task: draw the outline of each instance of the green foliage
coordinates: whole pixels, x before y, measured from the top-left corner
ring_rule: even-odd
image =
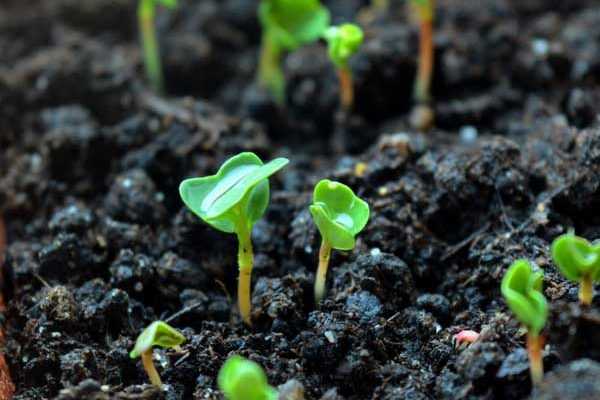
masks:
[[[572,233],[567,233],[556,238],[553,242],[551,248],[551,252],[553,260],[565,277],[575,282],[579,282],[586,276],[590,277],[593,281],[600,281],[600,243],[591,243],[584,238],[577,236]]]
[[[502,281],[501,287],[501,291],[509,307],[513,312],[521,323],[528,328],[530,332],[536,335],[542,330],[546,322],[548,311],[547,301],[542,292],[543,276],[543,272],[533,272],[530,264],[527,260],[521,259],[514,262],[507,271]]]
[[[367,203],[355,195],[349,187],[343,184],[325,179],[320,181],[315,187],[313,197],[313,203],[310,207],[310,211],[315,222],[324,240],[328,242],[332,248],[343,250],[349,250],[355,247],[355,237],[365,226],[369,218],[369,207]]]
[[[347,68],[349,58],[356,53],[363,42],[364,38],[364,34],[361,28],[354,24],[347,23],[339,26],[331,26],[325,31],[324,36],[328,43],[328,51],[331,61],[339,68]]]
[[[161,5],[169,9],[175,9],[178,5],[178,0],[140,0],[138,10],[140,16],[152,17],[155,12],[155,8],[157,5]]]
[[[329,25],[330,17],[329,11],[322,5],[319,0],[262,0],[259,9],[259,18],[263,27],[263,31],[268,35],[269,39],[279,47],[286,50],[294,50],[302,45],[318,40]]]
[[[148,326],[138,337],[135,345],[133,349],[130,353],[130,358],[137,358],[141,356],[141,354],[157,346],[164,348],[170,348],[181,345],[185,341],[185,337],[179,332],[164,322],[160,321],[155,321]]]
[[[277,158],[264,165],[260,158],[251,152],[243,152],[226,161],[215,175],[197,178],[186,179],[180,185],[179,190],[182,200],[190,210],[208,224],[221,231],[228,233],[237,233],[250,230],[255,222],[261,218],[265,211],[269,200],[269,185],[268,178],[290,162],[284,158]]]
[[[239,356],[233,356],[226,361],[219,372],[218,377],[218,386],[228,400],[276,400],[278,396],[277,391],[272,387],[268,383],[266,375],[260,365],[254,362]]]

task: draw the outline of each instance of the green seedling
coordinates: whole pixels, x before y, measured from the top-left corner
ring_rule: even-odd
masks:
[[[278,397],[278,391],[268,384],[267,378],[265,373],[259,364],[239,356],[233,356],[226,361],[219,372],[218,377],[218,386],[228,400],[276,400]]]
[[[435,0],[410,0],[420,26],[418,67],[413,96],[416,104],[412,117],[413,125],[423,130],[428,129],[433,123],[433,112],[430,106],[431,100],[431,86],[434,63],[433,26],[435,4]]]
[[[347,23],[339,26],[331,26],[324,32],[324,37],[328,43],[328,52],[329,56],[336,68],[340,84],[340,101],[343,109],[348,111],[352,108],[354,97],[353,82],[352,73],[348,62],[351,56],[355,54],[363,42],[364,36],[362,29],[356,25]]]
[[[592,243],[581,237],[576,236],[571,232],[560,236],[553,241],[551,248],[552,257],[555,263],[566,278],[580,284],[579,293],[580,302],[585,305],[590,305],[592,301],[594,292],[593,283],[600,281],[600,243]]]
[[[270,91],[277,102],[282,105],[285,97],[285,81],[281,66],[281,59],[284,51],[293,51],[302,45],[317,41],[329,25],[330,17],[329,11],[321,5],[320,0],[262,0],[259,9],[259,17],[263,30],[258,76],[259,84]]]
[[[542,352],[544,341],[540,333],[544,329],[548,314],[548,308],[547,301],[542,292],[543,278],[543,272],[533,272],[531,265],[527,260],[522,259],[514,262],[507,271],[501,283],[501,291],[509,307],[527,330],[527,347],[529,358],[532,383],[536,385],[542,381],[543,375],[543,363]]]
[[[138,337],[134,347],[129,356],[133,359],[141,357],[143,366],[152,384],[158,387],[162,386],[161,379],[154,365],[152,358],[153,347],[172,348],[179,350],[179,346],[185,341],[185,337],[179,332],[164,322],[160,321],[155,321],[148,326]]]
[[[319,254],[319,263],[314,287],[315,300],[317,304],[323,299],[325,288],[326,276],[332,249],[345,250],[352,250],[355,245],[355,237],[365,226],[369,218],[369,206],[365,201],[356,196],[349,187],[341,183],[325,179],[320,181],[314,189],[313,202],[309,209],[322,238]]]
[[[164,89],[162,66],[160,57],[160,53],[155,28],[155,22],[156,6],[159,4],[170,9],[174,9],[177,5],[177,0],[140,0],[138,6],[138,17],[143,50],[145,70],[148,79],[154,90],[158,93],[162,93]]]
[[[216,229],[223,232],[236,234],[238,239],[238,264],[239,268],[238,291],[238,303],[241,316],[246,323],[250,326],[251,303],[250,296],[251,274],[253,266],[253,251],[251,239],[251,232],[254,224],[263,216],[269,201],[269,183],[268,178],[288,164],[288,160],[284,158],[278,158],[264,164],[260,158],[253,153],[245,152],[237,155],[226,161],[215,175],[184,180],[179,187],[180,196],[187,207],[205,222]]]

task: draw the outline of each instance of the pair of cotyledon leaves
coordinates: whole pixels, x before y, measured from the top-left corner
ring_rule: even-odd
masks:
[[[241,224],[248,224],[241,227],[250,231],[252,226],[265,212],[269,199],[269,177],[289,163],[286,158],[277,158],[265,164],[253,153],[245,152],[231,158],[224,163],[215,175],[184,180],[180,186],[180,194],[183,201],[197,216],[218,230],[229,233],[239,233]],[[315,188],[313,200],[310,211],[323,237],[334,249],[347,250],[354,248],[354,236],[367,225],[369,210],[367,203],[355,196],[351,189],[343,184],[323,179]]]
[[[593,281],[600,281],[600,243],[591,243],[584,238],[576,236],[572,233],[568,233],[558,237],[553,241],[551,251],[553,260],[565,277],[576,282],[580,282],[585,275]]]
[[[239,356],[231,356],[224,364],[219,372],[217,380],[219,387],[228,400],[275,400],[279,397],[276,390],[268,384],[266,375],[261,366],[254,362]]]
[[[164,322],[160,321],[155,321],[148,326],[138,337],[134,347],[130,354],[130,358],[138,358],[144,353],[156,346],[164,348],[170,348],[181,345],[185,341],[185,337],[179,332]]]

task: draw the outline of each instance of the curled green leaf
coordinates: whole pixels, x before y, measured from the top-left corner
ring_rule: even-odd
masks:
[[[277,391],[272,387],[268,383],[266,375],[260,365],[254,362],[239,356],[233,356],[226,361],[219,372],[218,377],[218,386],[228,400],[276,400],[278,396]]]
[[[138,337],[134,347],[130,354],[130,358],[138,358],[145,352],[152,349],[153,347],[172,348],[180,345],[185,341],[185,337],[181,333],[164,322],[160,321],[155,321],[148,326]]]
[[[328,50],[329,56],[333,63],[339,68],[343,68],[347,67],[349,58],[357,52],[364,40],[364,35],[362,30],[358,25],[346,23],[339,26],[332,26],[327,29],[324,34],[324,37],[328,43]]]
[[[577,236],[572,233],[567,233],[556,238],[553,242],[551,248],[551,252],[553,260],[565,277],[572,281],[579,282],[586,276],[590,276],[594,282],[600,280],[600,244],[595,244],[591,243],[584,238]]]

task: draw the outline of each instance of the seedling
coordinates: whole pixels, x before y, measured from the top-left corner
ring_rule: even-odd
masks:
[[[330,15],[327,9],[321,5],[320,0],[262,0],[259,9],[259,19],[262,25],[263,32],[258,74],[258,80],[260,85],[270,90],[275,100],[280,104],[284,103],[285,93],[285,80],[280,64],[283,51],[292,51],[305,44],[318,40],[329,25]]]
[[[260,158],[253,153],[245,152],[237,155],[226,161],[215,175],[184,180],[179,187],[180,196],[187,207],[205,222],[218,230],[228,233],[236,233],[238,240],[238,264],[239,268],[238,291],[238,303],[241,315],[245,322],[250,325],[251,304],[250,295],[251,273],[253,265],[253,250],[251,240],[251,232],[254,224],[263,216],[269,201],[269,185],[268,178],[288,164],[288,160],[284,158],[277,158],[264,165]]]
[[[369,207],[367,203],[355,195],[349,187],[341,183],[325,179],[320,181],[315,187],[313,197],[313,203],[309,208],[315,223],[322,237],[321,247],[319,253],[319,263],[314,288],[315,300],[317,304],[323,299],[325,289],[326,276],[332,249],[345,250],[352,250],[355,245],[355,237],[365,226],[369,218]]]
[[[140,0],[138,6],[138,17],[144,57],[144,63],[147,77],[156,93],[162,93],[164,88],[162,67],[159,48],[156,36],[155,23],[156,6],[159,4],[170,9],[174,9],[177,5],[177,0]]]
[[[161,379],[154,365],[152,358],[152,353],[153,347],[158,346],[164,348],[170,348],[179,349],[179,346],[185,341],[185,337],[179,332],[164,322],[160,321],[155,321],[148,326],[138,337],[135,345],[133,349],[130,353],[130,357],[133,359],[141,357],[143,366],[152,384],[158,387],[162,386]]]
[[[220,389],[228,400],[276,400],[278,397],[278,391],[268,384],[267,378],[265,373],[259,364],[239,356],[233,356],[226,361],[219,372],[217,380]]]
[[[542,292],[543,272],[533,272],[530,263],[526,260],[522,259],[516,261],[509,267],[501,283],[501,291],[509,307],[528,331],[527,338],[527,346],[530,364],[530,371],[532,383],[536,385],[542,381],[543,375],[543,361],[542,356],[543,338],[540,334],[545,325],[548,313],[547,301]]]
[[[410,0],[411,4],[419,22],[420,30],[419,57],[417,75],[415,83],[413,96],[416,104],[412,117],[413,125],[423,130],[428,129],[433,122],[433,112],[430,107],[431,97],[430,93],[434,62],[433,31],[433,27],[435,0]]]
[[[329,56],[336,67],[340,84],[340,101],[344,110],[348,111],[352,108],[354,96],[352,73],[348,62],[351,56],[357,52],[363,41],[364,37],[362,29],[356,25],[347,23],[339,26],[331,26],[325,31],[324,36],[328,43],[328,50]]]
[[[552,258],[564,276],[568,279],[579,283],[579,298],[581,303],[585,305],[590,305],[594,294],[593,283],[600,280],[600,243],[592,243],[581,237],[576,236],[571,232],[557,237],[553,242],[551,248]]]

